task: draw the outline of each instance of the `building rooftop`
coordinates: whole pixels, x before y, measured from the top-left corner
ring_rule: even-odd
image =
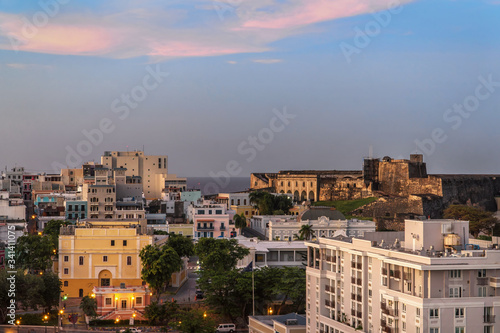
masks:
[[[271,327],[274,327],[274,322],[277,322],[286,325],[287,321],[292,319],[297,321],[297,325],[294,326],[305,326],[307,321],[305,315],[300,315],[296,313],[290,313],[285,315],[257,316],[250,316],[250,317],[255,319],[262,323]]]
[[[314,206],[305,211],[299,216],[299,220],[317,220],[321,217],[324,216],[330,219],[331,220],[344,220],[346,219],[344,215],[339,211],[332,207],[316,206]]]

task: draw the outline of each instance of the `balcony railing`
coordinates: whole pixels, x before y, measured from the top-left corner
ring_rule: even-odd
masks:
[[[351,294],[351,300],[356,300],[356,294]]]
[[[356,310],[354,309],[351,310],[351,314],[354,318],[356,315]]]
[[[356,299],[358,302],[362,302],[362,296],[360,295],[356,295]]]
[[[477,285],[481,286],[485,286],[488,285],[489,281],[489,277],[478,277],[477,280]]]
[[[356,317],[357,317],[361,319],[362,317],[362,312],[358,311],[357,310]]]
[[[495,315],[485,315],[483,319],[484,319],[483,323],[495,323]]]
[[[202,230],[214,230],[214,226],[198,226],[197,230],[201,231]]]
[[[356,263],[355,262],[351,262],[351,268],[356,268]]]
[[[396,269],[393,273],[394,278],[399,279],[401,278],[401,271],[397,270]]]
[[[325,306],[331,308],[335,308],[335,303],[334,301],[326,300],[325,301]]]
[[[356,284],[356,278],[355,277],[351,277],[351,284]]]
[[[225,226],[221,226],[220,229],[222,231],[226,230],[226,227]]]

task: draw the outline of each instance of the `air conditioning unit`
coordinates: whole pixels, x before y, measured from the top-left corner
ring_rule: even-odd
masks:
[[[285,323],[287,326],[294,325],[298,325],[298,320],[296,319],[287,319],[285,322]]]

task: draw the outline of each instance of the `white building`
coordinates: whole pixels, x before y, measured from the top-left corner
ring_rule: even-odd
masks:
[[[303,267],[306,261],[307,247],[303,241],[284,242],[280,241],[261,241],[256,238],[246,238],[242,236],[236,237],[240,246],[248,248],[250,252],[247,256],[238,262],[237,267],[240,268],[246,267],[253,261],[255,267],[267,267],[265,266],[277,267],[294,266]]]
[[[251,218],[249,227],[263,235],[268,239],[269,233],[269,223],[274,222],[297,222],[297,216],[287,215],[256,215]]]
[[[324,216],[323,216],[316,220],[304,220],[292,222],[277,222],[270,221],[266,233],[269,240],[293,240],[300,232],[301,227],[304,225],[311,225],[316,237],[322,237],[331,238],[339,234],[339,232],[349,237],[363,237],[365,232],[374,232],[376,228],[375,222],[366,220],[359,220],[355,219],[349,220],[331,220]]]
[[[464,250],[469,238],[469,225],[467,221],[440,220],[405,220],[405,232],[378,232],[365,234],[365,239],[339,237],[335,239],[319,238],[314,242],[305,242],[308,247],[307,288],[307,332],[349,333],[368,332],[435,333],[490,333],[500,330],[500,322],[496,322],[495,315],[500,312],[500,250]]]

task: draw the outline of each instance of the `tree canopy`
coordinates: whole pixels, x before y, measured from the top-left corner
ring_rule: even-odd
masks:
[[[216,326],[215,321],[209,316],[205,316],[205,311],[198,309],[188,309],[180,312],[179,317],[179,322],[177,326],[178,330],[183,333],[213,333]]]
[[[81,301],[79,306],[86,316],[89,317],[93,318],[97,316],[97,302],[95,298],[88,296],[84,296]]]
[[[444,212],[444,218],[454,219],[461,220],[469,220],[469,232],[476,238],[478,237],[479,233],[483,232],[487,234],[491,234],[492,228],[494,228],[498,220],[494,217],[492,212],[487,212],[480,208],[468,206],[460,205],[450,205]]]
[[[166,244],[174,249],[181,258],[184,257],[189,257],[193,255],[194,253],[194,246],[193,241],[189,238],[185,236],[172,233],[170,233],[167,241]]]
[[[24,235],[18,238],[16,246],[16,266],[24,270],[27,270],[31,273],[41,271],[45,271],[53,265],[52,258],[56,251],[53,239],[49,236],[42,236],[35,234],[28,235]]]
[[[195,246],[195,253],[199,258],[201,270],[226,271],[234,268],[239,260],[242,259],[249,254],[249,249],[241,247],[235,239],[225,239],[201,238]]]
[[[305,225],[302,225],[299,231],[299,239],[304,240],[309,240],[314,237],[315,232],[314,231],[312,228],[312,225],[308,224],[303,224]]]
[[[233,219],[235,224],[235,227],[239,229],[241,235],[241,231],[247,226],[247,224],[246,218],[243,213],[240,215],[236,214]]]
[[[161,247],[157,245],[148,245],[141,250],[140,255],[143,267],[141,271],[141,276],[143,280],[147,282],[154,291],[157,297],[157,302],[161,295],[169,285],[172,274],[178,271],[182,268],[182,260],[173,248],[165,244]]]
[[[249,194],[249,198],[251,203],[259,210],[259,215],[275,215],[278,213],[288,214],[291,207],[293,207],[293,202],[288,196],[284,195],[274,195],[264,191],[254,191]]]

